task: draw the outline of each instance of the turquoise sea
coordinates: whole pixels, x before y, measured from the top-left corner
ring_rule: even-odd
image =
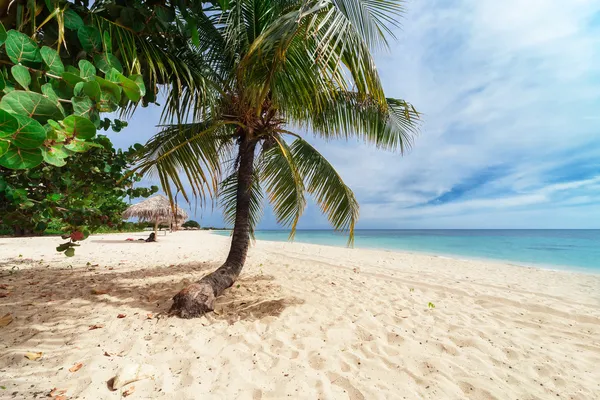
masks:
[[[499,260],[522,265],[593,272],[600,273],[600,230],[356,230],[355,235],[355,248],[371,248],[445,255],[462,258]],[[301,230],[296,233],[295,241],[323,245],[346,246],[347,236],[329,230]],[[288,231],[278,230],[263,230],[257,232],[257,240],[288,241]],[[220,234],[229,235],[228,231]]]

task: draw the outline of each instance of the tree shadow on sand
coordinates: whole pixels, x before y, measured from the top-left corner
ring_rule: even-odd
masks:
[[[52,267],[47,264],[32,265],[33,260],[12,259],[0,263],[0,316],[10,312],[16,320],[3,330],[21,329],[26,337],[34,333],[30,327],[36,325],[58,326],[63,323],[71,324],[82,317],[81,307],[93,306],[94,312],[111,312],[115,309],[126,309],[127,313],[144,315],[151,314],[155,317],[165,318],[172,303],[171,298],[183,288],[219,266],[215,263],[191,262],[155,267],[121,270],[119,266],[107,266],[89,265],[85,267]],[[274,282],[274,277],[261,275],[244,275],[217,300],[214,311],[203,322],[224,321],[233,324],[242,320],[252,321],[268,317],[278,317],[287,306],[300,304],[304,301],[283,294],[281,286]]]

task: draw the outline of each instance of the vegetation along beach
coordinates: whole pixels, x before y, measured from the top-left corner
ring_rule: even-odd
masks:
[[[597,121],[598,99],[598,1],[541,2],[358,0],[237,0],[198,2],[187,0],[42,0],[38,1],[0,1],[0,399],[398,399],[600,399],[600,231]]]

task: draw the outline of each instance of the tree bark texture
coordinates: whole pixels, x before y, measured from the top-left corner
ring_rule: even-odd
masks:
[[[238,184],[236,198],[236,214],[230,250],[225,263],[213,272],[205,276],[199,281],[190,285],[173,297],[174,302],[170,310],[170,314],[185,318],[199,317],[213,310],[216,298],[226,289],[232,286],[240,274],[245,263],[250,241],[250,205],[256,143],[245,138],[240,145],[239,155]]]

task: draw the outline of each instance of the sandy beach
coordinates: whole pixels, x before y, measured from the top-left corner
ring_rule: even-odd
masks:
[[[55,387],[69,399],[119,399],[133,386],[129,399],[546,399],[600,399],[600,276],[513,266],[505,264],[383,251],[338,248],[297,243],[258,242],[251,249],[246,267],[238,283],[220,298],[214,314],[192,321],[166,317],[174,293],[218,266],[227,254],[229,239],[210,232],[182,232],[160,236],[158,243],[126,242],[126,237],[141,238],[143,233],[94,236],[84,242],[73,259],[54,252],[61,239],[52,237],[0,239],[0,317],[10,313],[11,323],[0,329],[0,399],[46,398]],[[107,382],[127,368],[140,369],[149,377],[111,391]],[[27,352],[43,354],[35,361],[25,357]]]

